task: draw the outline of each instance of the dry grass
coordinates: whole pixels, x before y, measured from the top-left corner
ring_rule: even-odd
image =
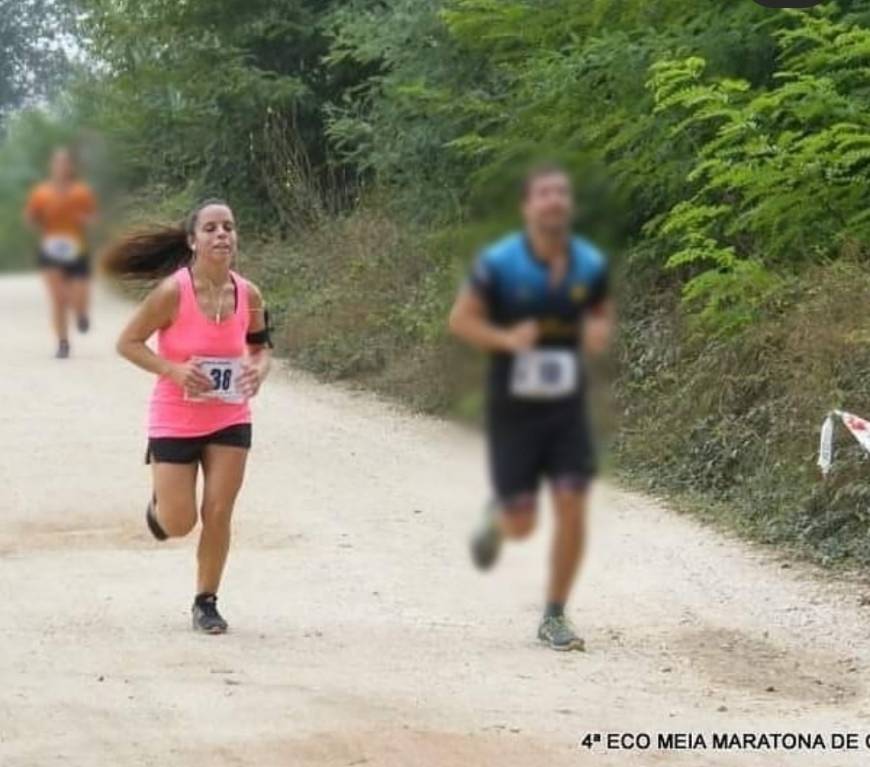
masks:
[[[692,496],[696,510],[756,539],[799,546],[821,561],[870,561],[870,541],[866,542],[865,503],[858,488],[866,483],[866,462],[844,441],[840,469],[827,484],[822,484],[815,466],[819,427],[826,412],[836,407],[870,415],[870,349],[861,300],[870,288],[870,270],[860,263],[844,261],[816,268],[795,282],[764,320],[737,339],[698,346],[683,342],[672,312],[662,311],[656,322],[642,317],[632,322],[636,331],[624,348],[618,394],[623,412],[629,414],[617,436],[619,464],[661,491]],[[647,360],[640,370],[633,369],[633,355],[648,347]]]

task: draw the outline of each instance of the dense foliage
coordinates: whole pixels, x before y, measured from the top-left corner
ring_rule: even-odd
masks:
[[[870,240],[870,216],[865,208],[863,191],[870,179],[870,117],[867,112],[870,89],[870,30],[807,15],[795,16],[795,26],[774,31],[780,53],[770,87],[756,91],[744,79],[704,78],[705,60],[696,57],[655,63],[651,83],[656,99],[656,112],[676,112],[682,119],[671,131],[674,136],[688,135],[698,149],[684,196],[652,232],[675,238],[678,249],[669,256],[666,266],[677,270],[699,265],[704,269],[692,275],[685,286],[686,299],[699,307],[709,333],[727,332],[758,318],[753,311],[777,287],[776,272],[792,273],[812,263],[837,256],[847,249],[863,251]]]
[[[90,52],[103,66],[79,84],[76,92],[82,112],[80,119],[110,135],[118,149],[118,170],[135,185],[160,185],[173,189],[189,186],[193,195],[216,194],[232,196],[239,208],[259,223],[289,226],[308,213],[300,185],[306,193],[315,191],[330,152],[325,136],[324,107],[340,89],[344,73],[320,65],[329,45],[319,22],[332,3],[315,0],[193,0],[181,3],[146,0],[79,0]]]

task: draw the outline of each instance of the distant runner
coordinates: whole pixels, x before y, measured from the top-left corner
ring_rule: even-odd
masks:
[[[89,330],[90,275],[91,271],[87,232],[97,213],[96,199],[88,185],[78,179],[76,164],[70,148],[58,148],[51,158],[49,179],[35,187],[30,194],[25,210],[25,219],[39,237],[38,265],[43,275],[51,303],[53,323],[57,339],[57,359],[69,358],[68,315],[71,310],[75,314],[79,331],[83,333]]]
[[[521,208],[526,229],[486,248],[478,258],[467,285],[459,294],[450,317],[450,328],[462,341],[492,354],[487,394],[487,438],[495,501],[486,508],[482,526],[472,539],[472,556],[477,567],[487,570],[496,563],[503,538],[521,539],[530,535],[535,525],[539,484],[544,477],[550,482],[556,518],[547,606],[537,636],[555,650],[584,650],[584,644],[563,613],[581,560],[585,539],[587,493],[596,469],[593,441],[587,422],[583,354],[601,353],[608,345],[613,323],[605,257],[589,242],[570,233],[575,204],[570,179],[563,169],[549,165],[532,171],[525,181]]]
[[[131,362],[158,377],[151,397],[146,462],[152,464],[153,496],[146,509],[146,523],[156,540],[187,536],[202,518],[198,551],[197,591],[192,608],[193,629],[211,634],[225,633],[229,626],[217,610],[217,594],[230,545],[231,519],[235,501],[243,482],[248,452],[252,441],[251,412],[247,401],[256,395],[269,370],[271,356],[266,314],[259,289],[230,269],[237,255],[238,240],[233,212],[223,201],[209,200],[191,212],[185,227],[166,228],[131,236],[111,249],[106,256],[107,273],[127,278],[166,278],[146,297],[119,338],[117,351]],[[197,474],[202,464],[204,485],[201,507],[197,508]],[[157,353],[145,344],[156,333]]]

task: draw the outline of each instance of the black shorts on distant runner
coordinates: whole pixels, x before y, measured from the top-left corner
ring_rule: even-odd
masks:
[[[91,260],[89,254],[84,254],[69,262],[55,260],[40,250],[37,256],[37,264],[39,269],[59,269],[68,279],[86,279],[90,278],[92,272],[91,265]]]
[[[252,443],[252,427],[250,423],[234,425],[207,435],[189,438],[149,438],[145,459],[146,464],[155,463],[188,464],[201,462],[205,447],[210,444],[249,449]]]
[[[491,407],[488,414],[487,433],[491,477],[498,501],[509,508],[511,501],[538,493],[542,479],[546,479],[555,485],[581,490],[589,484],[597,472],[597,464],[593,440],[583,404],[575,400],[565,403],[507,408]]]

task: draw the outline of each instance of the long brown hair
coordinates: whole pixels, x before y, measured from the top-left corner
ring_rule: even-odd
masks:
[[[222,199],[211,198],[201,202],[192,210],[183,223],[134,232],[111,245],[104,252],[101,260],[103,269],[109,275],[130,280],[156,280],[167,276],[191,262],[193,255],[189,242],[195,231],[201,210],[213,205],[229,207]]]

